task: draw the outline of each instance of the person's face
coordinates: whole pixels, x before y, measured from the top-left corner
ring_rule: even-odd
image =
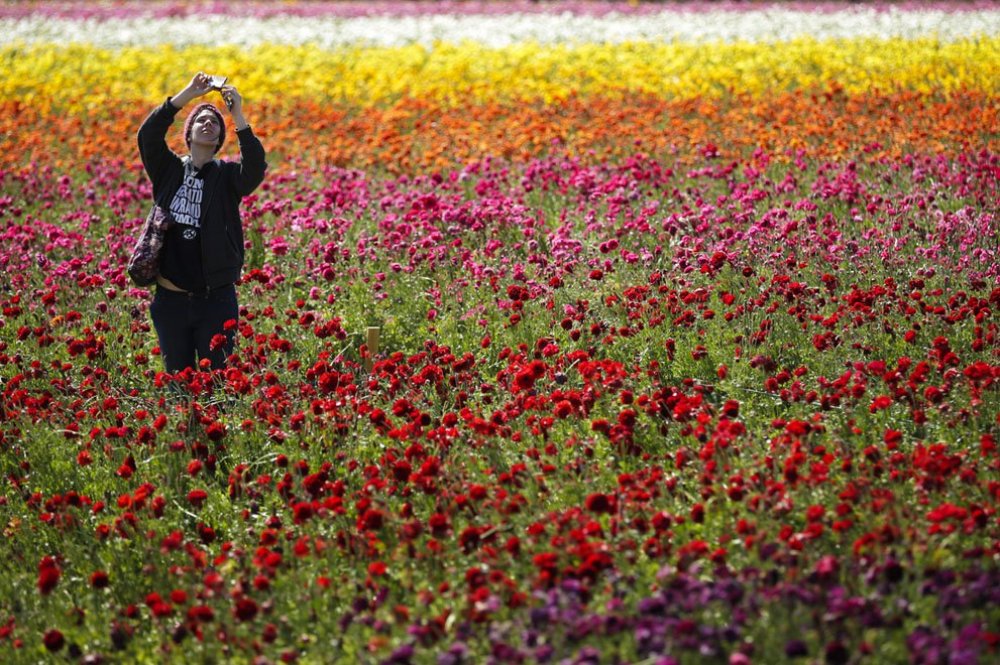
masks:
[[[192,126],[191,135],[191,144],[197,143],[213,147],[217,146],[220,133],[222,128],[216,115],[208,109],[199,113],[196,117]]]

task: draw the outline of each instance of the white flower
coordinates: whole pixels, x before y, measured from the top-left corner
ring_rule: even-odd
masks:
[[[609,14],[602,16],[551,14],[373,16],[352,18],[283,16],[271,18],[212,15],[197,15],[174,18],[81,19],[77,20],[36,16],[20,19],[0,19],[0,44],[47,43],[83,43],[110,49],[157,44],[198,45],[314,44],[324,49],[358,46],[391,47],[418,44],[430,47],[437,42],[471,42],[498,48],[525,42],[556,44],[646,42],[779,42],[807,36],[818,39],[935,37],[947,42],[979,36],[994,37],[1000,34],[1000,10],[987,9],[960,11],[855,8],[815,12],[771,7],[737,11],[715,10],[700,12],[668,9],[658,13],[638,15]]]

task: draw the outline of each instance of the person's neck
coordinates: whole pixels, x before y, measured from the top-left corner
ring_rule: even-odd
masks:
[[[196,144],[191,144],[190,149],[191,162],[196,168],[200,169],[207,163],[213,160],[215,152],[209,147]]]

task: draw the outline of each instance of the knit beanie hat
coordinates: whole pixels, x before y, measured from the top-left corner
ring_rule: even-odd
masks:
[[[215,114],[219,122],[220,128],[218,143],[216,150],[217,153],[224,144],[226,131],[226,124],[221,111],[211,103],[203,102],[194,107],[187,117],[184,124],[184,136],[186,144],[190,149],[191,141],[191,135],[195,119],[202,111],[209,110]]]

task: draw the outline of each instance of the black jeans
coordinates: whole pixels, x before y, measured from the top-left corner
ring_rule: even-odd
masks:
[[[151,318],[156,331],[166,371],[170,373],[176,373],[188,367],[198,369],[197,360],[209,359],[212,369],[222,368],[235,346],[235,327],[225,328],[226,321],[238,319],[238,307],[235,286],[229,285],[203,293],[174,292],[158,286],[150,308]],[[224,339],[217,339],[213,346],[212,340],[217,335],[222,335]]]

